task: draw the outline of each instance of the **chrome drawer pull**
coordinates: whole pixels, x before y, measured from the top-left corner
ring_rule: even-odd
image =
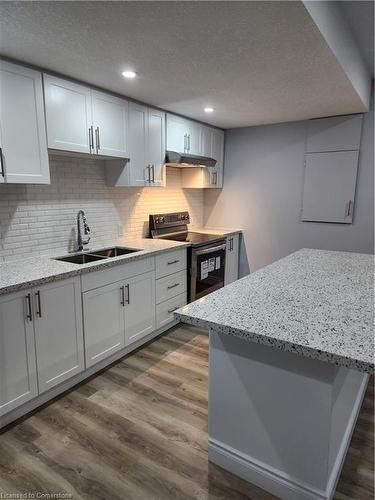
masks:
[[[176,288],[175,287],[179,286],[179,283],[176,283],[172,285],[167,287],[168,291],[170,289]]]
[[[179,262],[179,260],[173,260],[175,261],[167,262],[167,265],[171,265]]]
[[[40,291],[37,291],[35,294],[35,295],[37,299],[37,316],[42,317],[41,304]]]

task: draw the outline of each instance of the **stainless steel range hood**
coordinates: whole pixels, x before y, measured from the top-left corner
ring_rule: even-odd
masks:
[[[174,151],[167,151],[165,165],[182,168],[201,167],[214,167],[217,163],[215,159],[212,158],[184,153],[178,153]]]

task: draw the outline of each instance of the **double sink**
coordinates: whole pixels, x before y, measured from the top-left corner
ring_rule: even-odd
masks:
[[[132,253],[142,251],[139,249],[133,249],[122,247],[114,246],[116,247],[111,247],[89,252],[84,252],[77,254],[60,257],[55,258],[54,260],[62,261],[77,264],[85,264],[104,259],[116,257]]]

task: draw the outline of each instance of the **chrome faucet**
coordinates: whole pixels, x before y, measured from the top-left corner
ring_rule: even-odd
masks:
[[[90,229],[86,221],[86,217],[84,211],[80,209],[77,215],[77,235],[78,251],[82,251],[83,249],[83,245],[87,245],[89,243],[90,239]],[[82,235],[82,230],[83,228],[83,233],[86,237],[85,239]]]

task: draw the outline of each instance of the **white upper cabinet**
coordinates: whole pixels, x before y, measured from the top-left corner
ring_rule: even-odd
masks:
[[[0,60],[0,178],[0,182],[17,183],[47,184],[50,182],[44,111],[41,73],[30,69]]]
[[[360,144],[362,124],[363,114],[350,115],[310,120],[308,124],[306,147],[306,152],[324,152],[333,151],[356,150],[360,149]]]
[[[175,115],[167,114],[167,150],[182,153],[187,153],[188,151],[187,141],[188,131],[187,120]]]
[[[125,158],[129,157],[127,144],[128,138],[128,101],[110,95],[102,92],[92,91],[92,118],[94,131],[95,147],[95,154]]]
[[[48,75],[44,74],[44,84],[48,148],[83,153],[93,153],[92,107],[91,96],[91,92],[90,88]]]
[[[126,169],[129,171],[128,182],[123,185],[139,186],[145,186],[151,182],[151,171],[147,155],[148,141],[148,108],[131,102],[129,105],[129,140],[130,144],[129,151],[129,160],[126,165]]]
[[[98,92],[85,86],[45,74],[44,81],[46,115],[48,147],[52,149],[110,157],[123,158],[128,158],[128,101],[102,92]]]
[[[302,209],[302,221],[326,222],[347,223],[352,223],[357,174],[359,151],[340,151],[336,152],[310,153],[305,155],[305,168]]]
[[[200,131],[200,135],[199,154],[203,156],[210,157],[212,156],[212,139],[213,129],[209,127],[205,126],[201,126]]]
[[[165,159],[165,113],[154,109],[148,109],[148,161],[151,167],[151,184],[157,186],[163,186],[165,175],[163,166]]]
[[[113,186],[132,186],[155,187],[165,185],[165,169],[164,165],[165,155],[165,113],[130,101],[129,106],[129,159],[126,163],[112,162],[108,163],[106,170],[106,174],[107,184]]]
[[[174,151],[181,153],[185,153],[199,155],[200,153],[200,129],[201,125],[195,122],[168,113],[167,118],[167,150]]]

